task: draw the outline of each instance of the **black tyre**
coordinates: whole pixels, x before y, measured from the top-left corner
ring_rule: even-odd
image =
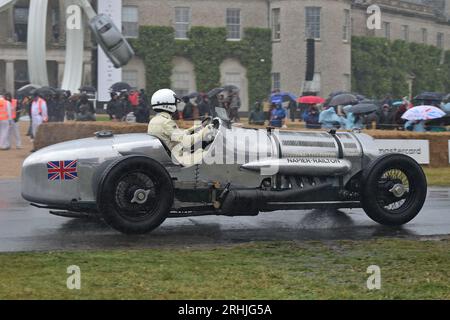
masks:
[[[363,173],[361,198],[362,206],[367,215],[373,220],[383,225],[394,226],[398,226],[406,224],[416,217],[422,208],[426,198],[427,192],[427,183],[425,175],[420,165],[413,159],[407,156],[400,154],[389,154],[376,159]]]
[[[109,166],[104,172],[100,180],[97,195],[97,204],[99,211],[106,222],[115,229],[126,234],[141,234],[148,233],[162,224],[167,217],[173,204],[174,194],[174,190],[171,178],[163,166],[154,160],[143,156],[131,156],[120,159]]]

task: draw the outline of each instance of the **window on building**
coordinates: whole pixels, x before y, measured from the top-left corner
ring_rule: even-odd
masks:
[[[349,41],[351,36],[351,19],[350,10],[346,9],[344,11],[344,16],[343,35],[343,40],[345,41]]]
[[[319,7],[306,7],[305,10],[306,20],[305,18],[306,23],[305,27],[306,35],[307,38],[318,39],[322,38],[321,37],[321,8]]]
[[[272,10],[272,36],[273,40],[280,40],[281,38],[281,32],[280,13],[280,8],[275,8],[273,9]]]
[[[242,77],[241,73],[237,72],[226,72],[224,76],[224,85],[226,86],[230,85],[235,86],[240,89],[242,88]]]
[[[272,90],[281,90],[281,78],[280,73],[272,73]]]
[[[438,32],[437,35],[437,46],[438,48],[443,49],[444,47],[444,34],[442,32]]]
[[[422,28],[422,42],[423,44],[427,44],[428,42],[428,30],[426,28]]]
[[[401,32],[402,40],[407,41],[409,41],[409,26],[407,25],[402,25],[401,28]]]
[[[191,11],[189,7],[176,7],[175,10],[175,37],[178,39],[187,39],[188,37],[188,32],[190,28],[191,15]]]
[[[227,37],[230,40],[240,40],[241,38],[241,13],[240,9],[232,9],[228,8],[226,12]]]
[[[391,26],[390,22],[383,22],[383,25],[384,37],[389,40],[391,37]]]
[[[26,7],[15,7],[14,10],[14,22],[15,36],[15,40],[18,42],[26,42],[27,40],[28,23],[28,19],[29,9]]]
[[[175,71],[173,75],[173,80],[172,87],[177,96],[181,97],[185,96],[189,94],[190,86],[190,77],[189,72],[185,72]]]
[[[53,7],[51,10],[51,16],[52,36],[52,40],[57,43],[60,39],[60,22],[59,7]]]
[[[133,38],[137,38],[139,35],[139,18],[138,7],[134,6],[124,6],[122,10],[122,27],[123,35],[126,37]]]
[[[139,84],[138,83],[138,71],[136,70],[123,70],[122,73],[122,81],[129,84],[130,86],[134,88],[138,88]]]

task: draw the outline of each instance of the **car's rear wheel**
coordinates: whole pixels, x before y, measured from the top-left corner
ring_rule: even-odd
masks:
[[[169,175],[163,166],[154,160],[143,156],[133,156],[122,158],[110,165],[105,171],[100,181],[97,196],[97,203],[99,211],[107,223],[120,232],[128,234],[141,234],[148,233],[162,224],[167,217],[173,204],[174,193],[172,181]]]
[[[361,198],[363,208],[367,215],[373,220],[381,224],[391,226],[399,226],[407,223],[416,217],[422,208],[426,198],[427,192],[427,184],[425,175],[419,164],[413,159],[404,155],[398,154],[388,154],[377,159],[364,171],[362,180],[363,184]]]

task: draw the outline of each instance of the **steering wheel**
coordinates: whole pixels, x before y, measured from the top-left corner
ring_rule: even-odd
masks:
[[[212,121],[212,122],[214,129],[218,130],[220,127],[222,123],[222,120],[219,118],[214,118]]]
[[[206,117],[206,118],[202,120],[201,125],[203,128],[207,126],[213,122],[213,118],[210,116]]]

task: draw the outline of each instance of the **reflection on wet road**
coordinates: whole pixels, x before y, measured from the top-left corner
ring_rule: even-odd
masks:
[[[20,197],[20,181],[0,181],[0,252],[15,251],[117,248],[134,248],[164,246],[186,246],[223,244],[256,241],[290,240],[369,239],[375,237],[449,235],[450,231],[450,188],[431,188],[424,208],[418,217],[409,224],[401,228],[390,228],[381,226],[372,221],[360,210],[327,211],[322,210],[264,213],[257,217],[206,217],[175,219],[169,219],[159,228],[150,234],[139,236],[125,236],[113,230],[101,222],[82,219],[69,219],[52,216],[45,210],[34,208]]]

